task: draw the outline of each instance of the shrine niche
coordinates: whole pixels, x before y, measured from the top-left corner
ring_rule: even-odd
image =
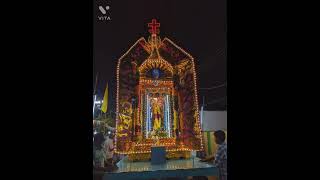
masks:
[[[117,70],[117,90],[116,109],[117,113],[116,122],[116,136],[115,153],[128,154],[129,159],[134,160],[149,160],[152,146],[166,146],[167,158],[178,158],[182,157],[186,158],[190,156],[190,152],[194,150],[202,150],[203,146],[200,126],[197,91],[196,75],[194,61],[191,55],[175,44],[167,38],[161,40],[159,34],[160,24],[154,19],[148,24],[150,35],[146,41],[142,36],[118,61]]]

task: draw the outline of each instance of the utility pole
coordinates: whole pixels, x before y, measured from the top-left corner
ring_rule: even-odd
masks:
[[[200,120],[201,130],[203,127],[203,112],[205,104],[204,101],[205,103],[205,96],[203,96],[203,100],[201,108],[201,115]]]

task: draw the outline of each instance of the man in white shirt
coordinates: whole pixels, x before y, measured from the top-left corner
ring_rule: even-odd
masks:
[[[113,161],[114,149],[114,140],[113,142],[114,135],[113,133],[109,133],[111,134],[106,138],[104,146],[105,151],[106,155],[107,163],[111,165],[113,165]]]

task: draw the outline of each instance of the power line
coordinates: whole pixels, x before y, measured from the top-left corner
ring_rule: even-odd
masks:
[[[226,99],[228,97],[226,96],[218,99],[216,99],[211,101],[207,103],[205,103],[205,106],[208,105],[217,103],[222,101]]]
[[[200,88],[198,89],[205,90],[209,90],[216,89],[222,87],[227,86],[227,83],[222,84],[217,86],[213,86],[208,88]]]

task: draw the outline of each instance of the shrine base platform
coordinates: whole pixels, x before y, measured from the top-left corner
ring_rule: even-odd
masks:
[[[218,169],[214,165],[198,161],[201,160],[196,157],[192,157],[188,159],[170,160],[166,161],[166,163],[162,164],[153,164],[149,161],[139,162],[135,162],[129,161],[126,157],[117,163],[118,169],[113,172],[106,172],[104,175],[103,180],[127,180],[158,179],[175,177],[188,179],[186,177],[195,176],[218,176]]]

